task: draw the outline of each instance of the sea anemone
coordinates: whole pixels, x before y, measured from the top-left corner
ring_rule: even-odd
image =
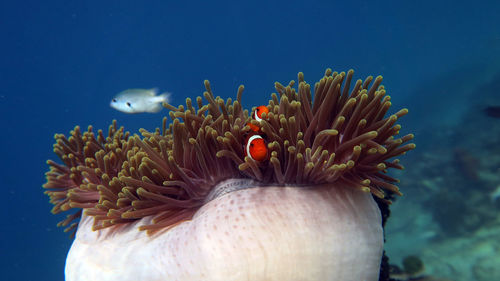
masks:
[[[323,78],[314,85],[314,96],[302,73],[298,74],[298,90],[292,80],[287,87],[276,82],[277,94],[273,94],[261,121],[253,120],[240,103],[244,87],[239,87],[235,101],[213,96],[209,82],[205,81],[204,103],[202,97],[197,97],[195,106],[189,97],[185,106],[164,105],[170,110],[171,124],[164,118],[162,128],[151,132],[141,130],[141,136],[129,134],[113,122],[107,135],[90,127],[83,134],[77,126],[68,138],[57,134],[54,150],[64,164],[48,161],[50,167],[44,187],[54,206],[53,213],[76,209],[61,224],[68,231],[76,231],[76,237],[67,258],[65,274],[68,280],[378,280],[383,247],[383,234],[381,214],[374,197],[381,204],[388,204],[392,195],[401,194],[395,184],[397,180],[387,174],[388,168],[403,169],[396,157],[415,147],[412,143],[406,144],[414,135],[395,138],[401,127],[395,122],[409,111],[403,109],[385,118],[391,103],[382,84],[382,76],[357,80],[352,87],[353,71],[337,73],[327,69]],[[262,162],[245,155],[244,142],[256,125],[267,143],[268,157]]]

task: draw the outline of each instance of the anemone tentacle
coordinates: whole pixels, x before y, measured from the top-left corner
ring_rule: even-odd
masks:
[[[117,128],[116,121],[111,125],[107,137],[100,131],[95,135],[91,126],[82,134],[78,126],[67,137],[57,134],[54,150],[62,162],[47,161],[50,169],[46,174],[47,182],[44,186],[56,213],[76,209],[61,225],[74,229],[78,223],[69,224],[80,216],[82,208],[86,215],[94,216],[93,229],[100,229],[133,221],[152,215],[151,223],[140,228],[152,233],[192,218],[216,184],[229,178],[250,178],[263,184],[296,185],[312,184],[316,185],[337,183],[370,192],[381,199],[400,193],[396,185],[397,179],[387,175],[388,168],[403,169],[396,157],[414,148],[412,133],[397,139],[401,126],[395,123],[409,111],[404,109],[386,117],[391,105],[380,76],[357,80],[352,86],[354,71],[337,73],[328,68],[323,78],[314,85],[314,94],[302,73],[298,74],[297,90],[295,80],[285,86],[277,82],[275,86],[277,94],[272,94],[267,106],[269,113],[263,113],[261,121],[252,120],[248,110],[243,109],[241,99],[244,87],[240,85],[235,100],[215,97],[208,81],[204,82],[206,90],[201,97],[197,97],[195,105],[188,97],[185,106],[164,105],[170,112],[170,124],[165,117],[161,127],[152,132],[141,130],[141,135],[132,136],[122,128]],[[269,157],[268,161],[258,162],[245,156],[243,148],[246,136],[251,130],[249,124],[259,126],[268,141]]]

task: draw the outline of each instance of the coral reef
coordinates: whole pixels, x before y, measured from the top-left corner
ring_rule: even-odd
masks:
[[[404,169],[396,157],[414,148],[412,133],[397,138],[401,126],[395,123],[409,111],[404,109],[386,117],[392,104],[379,77],[353,81],[353,71],[337,73],[328,69],[323,78],[314,85],[314,93],[299,72],[297,87],[293,80],[286,86],[275,83],[277,94],[273,94],[259,120],[253,120],[240,102],[244,87],[239,87],[235,100],[214,97],[209,82],[205,81],[206,92],[194,102],[188,98],[184,107],[166,104],[171,122],[152,132],[141,130],[141,136],[131,135],[113,123],[107,135],[90,127],[83,134],[77,126],[68,137],[57,135],[54,150],[64,164],[48,161],[50,167],[44,187],[54,205],[53,214],[75,209],[61,224],[67,231],[78,229],[66,263],[67,280],[231,280],[379,280],[381,263],[383,244],[382,226],[389,214],[387,205],[394,196],[401,195],[396,184],[399,180],[387,174],[390,169]],[[260,154],[257,160],[245,153],[246,142],[256,133],[267,146],[267,152]],[[75,221],[81,216],[80,225]]]
[[[274,94],[268,105],[269,113],[261,123],[251,119],[241,105],[241,97],[244,87],[240,86],[235,101],[214,96],[207,80],[204,96],[208,104],[203,104],[201,96],[196,99],[197,109],[193,106],[192,100],[188,98],[185,107],[166,105],[173,121],[168,125],[164,119],[162,128],[152,132],[141,130],[142,137],[132,136],[114,123],[110,127],[107,136],[100,130],[96,134],[91,126],[83,134],[78,126],[71,132],[69,138],[59,134],[55,136],[54,151],[64,164],[49,161],[50,170],[47,174],[46,192],[54,205],[52,212],[57,213],[71,209],[85,209],[86,214],[95,218],[94,230],[154,215],[151,225],[141,227],[142,230],[158,230],[190,218],[204,203],[211,190],[217,183],[229,178],[250,178],[265,184],[320,184],[344,182],[382,198],[390,194],[400,194],[395,179],[385,174],[388,168],[403,169],[398,160],[390,159],[414,148],[414,144],[404,144],[413,138],[411,134],[395,139],[401,127],[395,122],[408,112],[405,108],[385,118],[392,102],[381,85],[382,77],[356,81],[351,89],[353,71],[339,73],[326,70],[325,77],[315,84],[314,99],[309,84],[305,83],[303,73],[298,74],[298,92],[294,88],[294,80],[287,86],[276,83],[278,95]],[[250,130],[248,123],[260,126],[266,137],[270,153],[270,159],[262,164],[244,156],[243,147],[245,136]],[[71,230],[77,226],[71,222],[80,215],[79,210],[60,224]]]

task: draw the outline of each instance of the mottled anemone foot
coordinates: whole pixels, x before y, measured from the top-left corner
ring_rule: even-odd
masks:
[[[116,280],[116,276],[120,276],[120,280],[313,280],[377,280],[383,245],[383,238],[380,212],[370,193],[344,186],[326,185],[311,187],[299,186],[258,186],[248,185],[239,178],[224,181],[225,185],[234,184],[230,192],[222,192],[199,209],[191,220],[180,223],[166,231],[159,231],[151,236],[137,230],[137,226],[151,223],[149,216],[131,224],[92,232],[93,217],[84,216],[79,225],[75,240],[67,259],[66,280]]]
[[[400,195],[396,179],[388,175],[388,168],[403,169],[396,157],[415,147],[411,134],[397,138],[401,126],[395,122],[408,112],[404,109],[386,117],[391,104],[379,77],[353,81],[353,71],[337,73],[328,69],[322,79],[314,85],[314,93],[299,72],[297,90],[293,80],[286,86],[276,83],[276,93],[256,121],[241,105],[243,86],[239,88],[236,99],[222,99],[213,95],[209,82],[205,81],[206,92],[194,102],[188,98],[185,106],[165,105],[170,111],[172,122],[153,132],[141,130],[142,136],[132,136],[113,123],[107,135],[90,127],[83,134],[77,126],[69,138],[57,134],[54,150],[63,163],[48,161],[50,167],[44,187],[54,206],[52,213],[75,210],[61,225],[68,231],[76,230],[76,238],[68,256],[66,266],[66,280],[354,280],[378,280],[383,244],[381,214],[374,198],[379,198],[379,204],[387,204],[393,195]],[[244,147],[250,134],[259,134],[267,146],[258,159],[249,156]]]

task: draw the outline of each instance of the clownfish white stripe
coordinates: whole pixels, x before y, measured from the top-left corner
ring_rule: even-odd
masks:
[[[264,139],[259,135],[254,135],[250,137],[247,142],[246,147],[246,151],[247,155],[253,159],[250,148],[253,141],[257,139]]]

